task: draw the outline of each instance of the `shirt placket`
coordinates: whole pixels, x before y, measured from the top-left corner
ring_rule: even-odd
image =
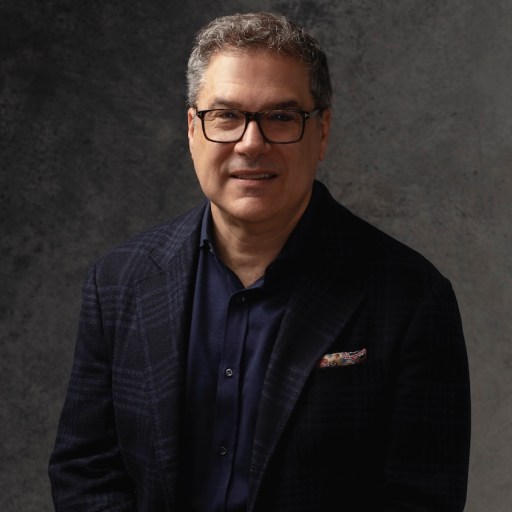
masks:
[[[228,491],[234,463],[236,444],[238,434],[239,422],[241,364],[249,318],[249,306],[248,295],[246,291],[241,291],[232,295],[229,302],[226,318],[226,325],[219,371],[217,387],[217,398],[215,412],[214,451],[216,450],[214,457],[217,475],[219,476],[218,489],[222,489],[224,497],[224,503],[226,503]]]

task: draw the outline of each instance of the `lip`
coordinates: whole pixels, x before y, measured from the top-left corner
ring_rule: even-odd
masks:
[[[253,170],[249,171],[239,170],[230,173],[230,178],[236,179],[242,181],[266,181],[271,180],[277,177],[277,174],[274,172],[270,172],[267,170]]]

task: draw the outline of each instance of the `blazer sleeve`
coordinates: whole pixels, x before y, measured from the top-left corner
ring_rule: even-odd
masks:
[[[59,424],[55,446],[49,462],[49,473],[56,512],[104,511],[122,512],[135,510],[133,485],[126,474],[118,445],[112,399],[110,350],[102,327],[102,316],[96,283],[94,266],[88,274],[84,284],[79,326],[73,365],[66,398]]]
[[[385,504],[384,510],[390,512],[399,510],[412,511],[461,512],[465,507],[469,458],[470,430],[470,396],[468,364],[460,317],[455,297],[449,282],[443,278],[422,302],[407,330],[400,351],[394,403],[391,415],[388,451],[386,461]]]

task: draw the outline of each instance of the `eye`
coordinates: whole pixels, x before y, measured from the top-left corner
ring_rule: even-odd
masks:
[[[277,110],[275,111],[269,111],[266,116],[269,121],[279,123],[285,123],[296,122],[300,116],[296,111]]]
[[[230,110],[220,109],[209,112],[210,119],[218,121],[224,121],[239,120],[245,117],[237,110]]]

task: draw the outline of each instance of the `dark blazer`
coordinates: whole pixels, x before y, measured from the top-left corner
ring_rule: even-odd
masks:
[[[466,496],[470,426],[469,388],[467,360],[458,310],[450,283],[421,256],[359,219],[334,201],[322,184],[315,184],[322,197],[317,228],[293,289],[271,357],[260,402],[250,473],[249,511],[462,511]],[[50,466],[53,497],[57,511],[183,511],[178,490],[181,420],[186,353],[203,206],[120,246],[94,265],[85,282],[74,364]],[[366,359],[353,365],[319,368],[318,363],[325,353],[349,352],[367,349]]]

